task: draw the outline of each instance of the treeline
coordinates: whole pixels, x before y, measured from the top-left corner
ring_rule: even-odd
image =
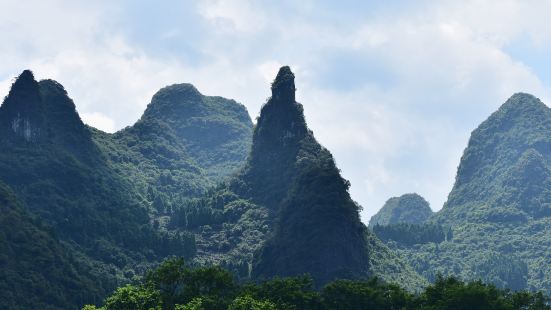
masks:
[[[126,309],[141,310],[173,309],[178,310],[220,309],[243,310],[306,309],[421,309],[425,310],[468,309],[491,309],[502,310],[525,309],[530,310],[551,309],[547,303],[549,299],[541,293],[533,293],[525,291],[514,292],[479,282],[470,282],[466,283],[454,278],[439,278],[422,292],[415,294],[409,292],[397,285],[384,283],[376,278],[364,281],[340,280],[333,281],[320,290],[316,290],[313,281],[307,276],[287,278],[277,278],[259,283],[238,284],[231,273],[219,267],[209,267],[193,269],[187,267],[182,259],[168,259],[155,270],[149,271],[141,282],[119,288],[109,297],[100,308],[92,305],[85,306],[82,310],[122,310]]]
[[[399,223],[401,224],[383,225],[377,225],[373,226],[373,231],[377,236],[380,239],[385,242],[392,241],[409,246],[417,244],[434,243],[439,243],[446,240],[450,241],[453,237],[451,229],[442,226],[438,224],[429,223],[421,224],[415,224]]]

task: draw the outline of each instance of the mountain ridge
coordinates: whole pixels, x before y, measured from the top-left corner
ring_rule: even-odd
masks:
[[[0,179],[13,189],[24,210],[50,228],[63,244],[64,251],[76,258],[74,262],[81,270],[91,270],[97,282],[96,302],[121,283],[127,283],[167,256],[176,255],[188,258],[195,256],[195,237],[192,233],[171,231],[166,225],[173,208],[186,200],[203,194],[239,166],[247,151],[247,137],[252,131],[252,124],[244,107],[234,101],[218,97],[201,98],[201,103],[206,106],[207,117],[200,119],[204,125],[202,133],[208,134],[209,126],[215,129],[228,129],[219,149],[212,151],[213,158],[210,162],[201,160],[187,153],[187,147],[171,126],[158,120],[128,134],[129,129],[113,134],[108,134],[82,123],[74,104],[61,84],[52,80],[36,81],[31,71],[26,70],[15,81],[12,89],[0,108],[0,140],[4,146],[0,149]],[[83,295],[82,299],[68,299],[74,309],[92,301]],[[212,163],[210,169],[217,170],[216,164],[226,169],[219,173],[208,173],[208,163]],[[52,278],[51,287],[61,287],[69,282],[58,283],[59,278]],[[37,305],[48,301],[42,296],[31,300]],[[22,125],[14,130],[13,121],[19,119]],[[12,295],[13,303],[23,295]],[[233,148],[227,155],[224,148]],[[194,136],[201,142],[201,134]],[[131,147],[141,143],[137,150]]]
[[[432,282],[438,273],[445,275],[454,275],[467,280],[481,279],[503,288],[541,290],[549,294],[551,290],[551,243],[551,113],[551,109],[533,95],[517,93],[512,96],[473,131],[458,167],[455,183],[442,209],[429,218],[428,222],[450,227],[454,238],[435,243],[407,246],[394,243],[386,243],[392,248],[408,258],[413,268]]]

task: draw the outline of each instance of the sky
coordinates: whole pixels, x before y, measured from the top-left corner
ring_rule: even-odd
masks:
[[[547,103],[551,103],[551,28],[548,24],[551,1],[523,0],[406,1],[296,0],[265,1],[229,0],[180,1],[126,0],[110,1],[0,0],[0,96],[6,95],[13,80],[23,69],[32,69],[38,79],[52,78],[64,85],[82,118],[89,125],[110,132],[132,125],[140,116],[154,93],[165,85],[185,82],[192,83],[205,95],[216,95],[234,99],[246,106],[253,120],[259,115],[260,107],[270,95],[270,84],[281,65],[290,65],[296,76],[297,100],[304,105],[307,122],[318,140],[331,151],[344,177],[351,181],[351,197],[363,206],[362,218],[365,223],[391,197],[415,191],[426,198],[435,212],[442,207],[452,187],[460,158],[472,131],[515,92],[529,92]]]

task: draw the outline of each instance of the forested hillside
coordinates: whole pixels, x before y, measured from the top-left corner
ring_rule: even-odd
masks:
[[[128,266],[141,264],[154,256],[146,252],[157,247],[162,236],[156,233],[149,224],[147,208],[140,196],[134,195],[131,182],[114,173],[105,156],[93,141],[90,132],[81,121],[72,102],[61,85],[53,81],[36,82],[31,72],[25,70],[16,81],[0,109],[0,117],[3,125],[0,132],[3,146],[0,152],[0,179],[10,186],[25,208],[56,233],[85,265],[93,264],[96,271],[110,283],[105,289],[111,288],[125,278],[122,270]]]
[[[38,307],[45,304],[61,308],[74,308],[86,302],[98,301],[115,287],[143,274],[144,270],[170,254],[190,258],[195,255],[195,236],[191,233],[169,231],[165,225],[174,205],[207,192],[208,188],[221,181],[243,162],[249,149],[252,124],[244,107],[236,102],[218,97],[204,97],[190,85],[175,85],[162,90],[154,97],[143,118],[133,126],[115,134],[107,134],[84,125],[77,113],[73,102],[60,84],[51,80],[36,81],[31,71],[24,71],[15,81],[10,92],[0,108],[0,179],[13,189],[14,195],[21,202],[22,210],[59,239],[63,246],[58,250],[69,263],[58,267],[68,266],[67,277],[74,277],[73,281],[47,275],[48,270],[32,269],[48,284],[40,284],[44,292],[25,291],[15,285],[2,302]],[[86,279],[86,272],[80,276],[70,271],[76,269],[92,273],[93,286],[79,290],[79,277]],[[17,268],[10,271],[10,277],[28,278],[24,269]],[[14,239],[8,238],[6,246],[14,248]],[[197,131],[185,130],[185,126],[197,127]],[[59,295],[60,300],[49,299],[51,295]],[[16,259],[25,252],[13,252]],[[75,293],[67,297],[62,290]],[[21,234],[20,238],[33,236]],[[193,91],[190,99],[189,90]]]
[[[94,276],[89,267],[83,268],[68,248],[59,241],[54,232],[24,210],[8,186],[0,182],[0,309],[31,309],[36,308],[45,309],[72,308],[76,305],[88,301],[100,302],[104,292],[102,280]]]
[[[437,273],[459,276],[464,279],[478,279],[511,289],[543,290],[549,294],[551,287],[551,110],[538,99],[531,95],[519,93],[514,95],[474,131],[459,165],[455,184],[443,209],[436,214],[428,221],[451,228],[453,237],[447,241],[410,245],[406,245],[393,241],[386,243],[407,257],[414,268],[429,279],[434,280]]]
[[[399,197],[393,197],[387,200],[383,207],[373,216],[371,218],[369,224],[370,227],[377,225],[389,225],[405,223],[412,224],[423,224],[433,213],[428,202],[422,197],[414,192],[410,194],[405,194]]]

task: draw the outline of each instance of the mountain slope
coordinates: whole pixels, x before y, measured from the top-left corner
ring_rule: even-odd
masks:
[[[14,195],[6,185],[0,182],[0,246],[0,309],[67,309],[82,305],[84,301],[93,300],[99,301],[101,297],[101,282],[90,274],[90,270],[79,264],[70,253],[49,230],[34,219],[22,208]]]
[[[176,223],[181,227],[194,228],[202,233],[198,245],[198,257],[204,263],[220,263],[236,271],[241,277],[258,279],[309,273],[320,286],[335,278],[364,278],[375,275],[390,281],[402,281],[412,287],[421,284],[421,279],[374,237],[360,221],[358,212],[359,207],[350,197],[348,191],[349,183],[341,177],[330,152],[318,143],[306,125],[302,105],[295,101],[294,75],[288,67],[282,67],[272,85],[272,96],[262,108],[253,136],[253,144],[247,164],[236,176],[206,199],[193,202],[180,210],[180,218]],[[200,222],[197,215],[198,209],[202,212]]]
[[[422,197],[417,194],[413,193],[411,194],[405,194],[399,197],[393,197],[387,200],[383,207],[370,219],[369,226],[371,227],[377,225],[390,225],[403,223],[412,224],[420,224],[426,221],[433,213],[427,201]]]
[[[237,102],[220,97],[204,96],[191,84],[175,84],[162,89],[155,94],[143,115],[135,124],[111,135],[98,131],[93,131],[94,140],[101,146],[113,164],[125,177],[137,180],[136,184],[143,196],[148,200],[155,203],[155,207],[161,213],[170,213],[171,207],[182,204],[188,198],[204,195],[207,189],[221,182],[243,165],[250,148],[252,131],[252,123],[245,107]]]
[[[0,179],[12,188],[26,209],[53,230],[82,261],[83,265],[96,265],[97,271],[108,284],[103,286],[104,294],[126,278],[122,270],[155,257],[147,251],[160,252],[158,241],[163,238],[151,228],[146,206],[134,192],[132,183],[116,174],[97,145],[92,141],[90,132],[80,119],[73,103],[61,85],[53,81],[36,82],[30,71],[25,71],[15,82],[0,111],[1,124],[23,121],[27,131],[22,134],[17,128],[2,126],[3,147],[0,151]],[[34,104],[29,109],[28,102],[30,97]]]
[[[215,96],[203,96],[192,84],[175,84],[162,89],[155,94],[150,104],[137,124],[151,123],[161,120],[166,123],[182,143],[190,157],[194,159],[209,175],[221,177],[226,176],[241,166],[249,152],[252,132],[252,123],[245,107],[235,101]]]
[[[550,198],[542,185],[540,189],[533,188],[537,183],[544,182],[548,173],[544,170],[538,171],[543,166],[548,167],[547,161],[551,158],[551,110],[538,99],[530,95],[520,93],[513,96],[473,132],[467,148],[464,153],[459,166],[455,184],[443,209],[439,214],[438,219],[454,221],[462,215],[466,215],[468,209],[474,204],[479,211],[483,203],[487,210],[498,208],[510,203],[510,208],[534,218],[546,217],[551,215],[551,206],[547,202]],[[519,190],[523,187],[532,188],[531,198],[542,202],[536,205],[526,200],[527,196],[510,197],[511,191]],[[510,190],[503,190],[504,186]],[[523,181],[529,182],[524,185]],[[515,184],[513,178],[517,179]]]
[[[451,227],[453,231],[453,240],[437,244],[427,244],[399,249],[405,257],[409,257],[417,271],[433,280],[437,271],[445,275],[456,274],[466,279],[482,279],[502,287],[518,289],[544,290],[548,295],[551,291],[551,110],[538,99],[530,95],[520,93],[514,95],[473,132],[459,166],[454,186],[443,209],[435,214],[431,221]]]

